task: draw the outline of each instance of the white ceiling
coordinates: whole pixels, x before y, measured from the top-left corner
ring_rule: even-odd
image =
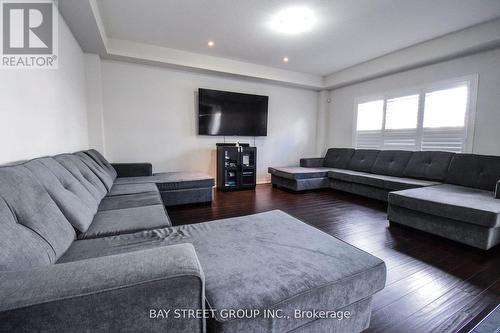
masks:
[[[99,9],[108,37],[238,60],[312,74],[325,75],[406,47],[495,18],[500,17],[500,0],[309,0],[305,1],[273,0],[98,0]],[[318,20],[312,30],[298,35],[285,35],[270,30],[269,23],[272,15],[287,7],[296,5],[307,6],[316,14]],[[215,41],[215,48],[207,47],[207,40]],[[290,60],[286,64],[281,61],[286,55]]]

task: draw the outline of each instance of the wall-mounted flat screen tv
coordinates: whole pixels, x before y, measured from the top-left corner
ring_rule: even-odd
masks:
[[[198,98],[199,102],[198,109],[198,134],[203,135],[236,136],[267,136],[268,96],[254,95],[206,89],[198,89]]]

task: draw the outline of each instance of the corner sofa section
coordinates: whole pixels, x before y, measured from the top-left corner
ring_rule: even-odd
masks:
[[[388,202],[388,218],[391,222],[411,227],[483,249],[489,249],[500,242],[500,200],[496,199],[494,193],[496,184],[500,178],[500,157],[468,154],[457,154],[440,151],[425,151],[417,152],[394,150],[381,151],[360,149],[330,148],[324,158],[300,159],[300,167],[269,168],[273,185],[296,191],[324,188],[330,188],[348,192]]]
[[[119,195],[111,193],[117,174],[102,167],[86,151],[36,159],[15,165],[0,168],[0,332],[32,331],[43,332],[56,332],[121,331],[125,329],[133,331],[160,331],[166,328],[182,331],[202,331],[205,323],[200,319],[178,321],[156,322],[140,315],[148,307],[158,302],[158,290],[167,290],[169,303],[184,308],[199,309],[204,306],[204,283],[203,272],[193,247],[188,243],[142,251],[122,253],[112,256],[103,256],[95,252],[84,260],[61,262],[63,255],[83,243],[105,236],[117,237],[142,230],[171,226],[157,189],[149,188],[139,192],[136,188],[122,188]]]

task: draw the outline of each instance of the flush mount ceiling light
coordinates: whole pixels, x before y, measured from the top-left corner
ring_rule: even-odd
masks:
[[[208,41],[208,46],[210,47],[212,47],[216,44],[212,41]]]
[[[284,57],[283,60],[283,62],[287,63],[289,61],[288,57]]]
[[[272,29],[278,32],[288,34],[296,34],[304,32],[310,30],[314,25],[316,20],[313,12],[309,8],[300,6],[291,7],[284,9],[276,14],[271,20],[270,25]]]

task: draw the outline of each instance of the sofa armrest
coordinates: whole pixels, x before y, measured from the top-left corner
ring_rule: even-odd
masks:
[[[152,163],[114,163],[111,164],[116,171],[118,177],[135,177],[148,176],[152,176]]]
[[[303,167],[323,167],[324,162],[324,158],[303,158],[301,159],[300,160],[300,166]]]
[[[101,332],[138,331],[203,332],[206,324],[203,319],[174,318],[174,309],[204,309],[204,276],[193,246],[189,244],[179,244],[146,250],[46,266],[27,271],[11,272],[0,272],[0,332],[22,331],[53,332]],[[168,316],[162,311],[163,316],[158,316],[159,309],[166,311],[171,310]]]

